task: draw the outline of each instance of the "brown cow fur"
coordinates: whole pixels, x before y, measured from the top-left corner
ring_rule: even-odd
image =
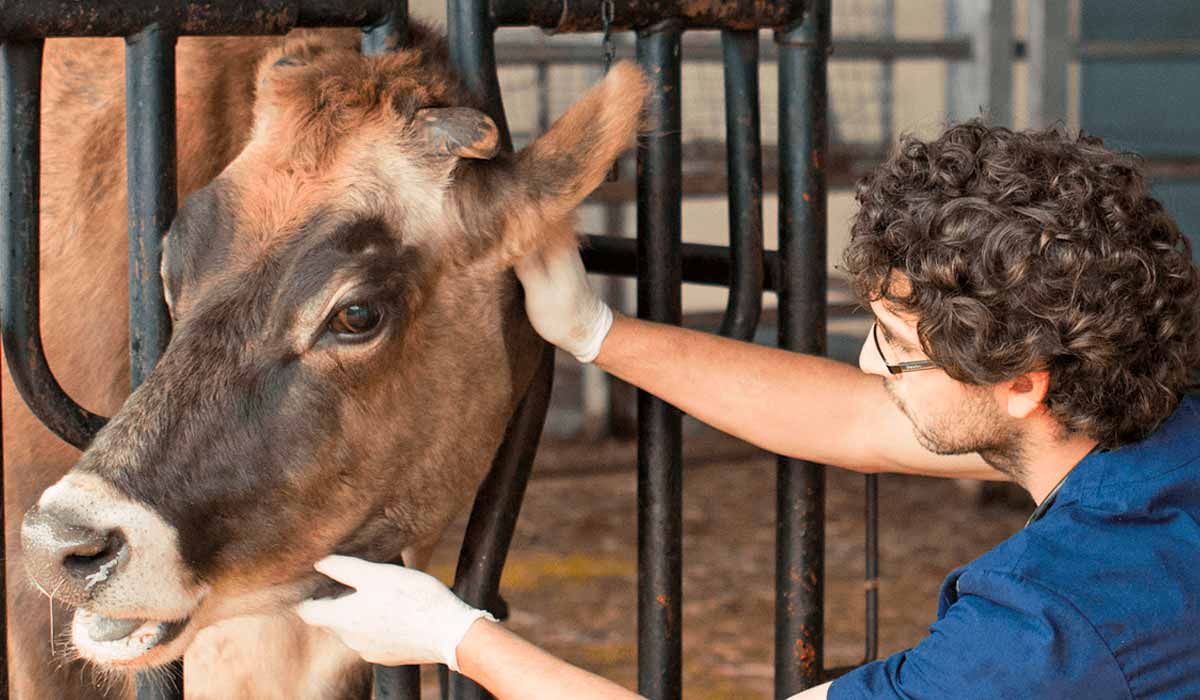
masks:
[[[292,231],[336,189],[310,174],[337,171],[357,184],[337,195],[350,207],[390,197],[370,188],[371,169],[391,166],[359,160],[347,167],[343,154],[370,152],[373,139],[391,138],[395,121],[423,104],[462,100],[441,62],[418,50],[369,61],[356,56],[357,30],[327,30],[274,38],[182,38],[177,47],[178,183],[181,201],[220,174],[235,184],[237,218],[244,223],[229,244],[235,270],[249,268],[274,245],[278,231]],[[110,443],[130,434],[149,400],[121,409],[128,393],[126,235],[123,50],[121,40],[48,41],[45,60],[42,139],[42,325],[47,356],[65,390],[85,407],[105,415],[122,414]],[[457,228],[475,235],[422,244],[439,255],[411,307],[425,310],[409,323],[407,352],[415,353],[468,328],[471,339],[456,343],[462,353],[506,352],[488,363],[492,391],[504,389],[510,411],[531,376],[540,345],[522,315],[509,265],[516,256],[556,236],[568,236],[570,211],[594,188],[635,131],[642,92],[635,68],[619,66],[608,90],[596,90],[533,147],[517,155],[457,165],[430,160],[427,168],[453,167]],[[71,611],[50,603],[27,582],[18,547],[21,517],[41,492],[76,464],[80,454],[47,432],[20,401],[5,369],[3,395],[10,683],[15,699],[121,697],[128,687],[69,659],[62,636]],[[383,521],[360,522],[350,534],[336,520],[312,526],[313,545],[261,556],[261,565],[221,579],[214,589],[252,596],[257,587],[293,577],[336,542],[339,550],[396,557],[384,540],[399,530],[419,539],[433,536],[472,492],[501,436],[508,415],[477,415],[470,404],[481,378],[464,376],[464,365],[452,354],[436,353],[399,370],[417,384],[438,378],[438,390],[457,396],[453,414],[431,404],[425,422],[440,420],[449,433],[419,453],[434,461],[416,471],[454,463],[436,490],[387,507]],[[368,670],[331,639],[279,614],[224,619],[210,610],[213,626],[201,632],[188,652],[188,697],[361,697]],[[174,293],[172,315],[182,319],[223,277],[202,271]],[[440,283],[437,269],[453,266],[456,284]],[[313,520],[300,503],[282,513]],[[253,561],[253,552],[241,551],[237,562]],[[433,78],[409,80],[415,70]]]

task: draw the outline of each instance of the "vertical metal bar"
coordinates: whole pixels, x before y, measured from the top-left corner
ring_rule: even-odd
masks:
[[[878,517],[878,474],[866,474],[865,479],[865,560],[865,599],[866,627],[864,663],[875,660],[878,655],[878,608],[879,576]]]
[[[878,474],[866,474],[865,481],[865,642],[864,664],[878,657],[879,585],[878,510]],[[881,145],[886,148],[892,143],[894,126],[894,61],[889,57],[885,57],[881,65]],[[883,0],[883,9],[881,21],[883,38],[890,41],[895,39],[895,0]]]
[[[402,666],[394,667],[375,665],[373,669],[374,676],[373,683],[374,693],[367,696],[376,700],[417,700],[420,696],[421,687],[420,666]]]
[[[1065,121],[1067,117],[1068,67],[1069,60],[1068,31],[1071,5],[1063,0],[1033,0],[1029,5],[1028,60],[1028,126],[1035,128],[1044,128],[1060,120]]]
[[[1013,77],[1012,72],[1013,50],[1013,0],[978,0],[975,4],[966,7],[974,12],[972,29],[973,43],[973,56],[975,63],[975,82],[978,91],[974,109],[982,105],[990,117],[991,124],[1011,126],[1013,115]]]
[[[364,28],[361,48],[364,55],[376,55],[406,45],[409,41],[408,6],[408,0],[391,0],[391,7],[382,19],[374,25]]]
[[[758,78],[759,47],[757,30],[740,31],[722,30],[725,88],[726,132],[730,241],[732,268],[728,301],[720,329],[720,335],[745,340],[753,338],[761,314],[763,285],[762,167]]]
[[[7,532],[6,503],[3,499],[4,492],[4,460],[2,440],[4,434],[2,412],[0,410],[0,554],[4,554],[4,561],[0,563],[0,698],[7,700],[9,696],[8,684],[7,611],[7,585],[6,572],[8,559],[7,554]],[[3,395],[2,382],[0,382],[0,406],[2,406]]]
[[[11,307],[15,302],[37,305],[37,258],[30,264],[27,251],[15,250],[24,241],[26,248],[31,242],[36,255],[38,218],[40,113],[40,77],[43,42],[5,42],[0,45],[2,64],[0,79],[0,186],[4,199],[3,227],[0,258],[0,272],[4,293],[0,299],[0,315],[3,319],[5,353],[7,361],[12,364],[10,334]],[[0,528],[0,554],[5,555],[5,561],[0,563],[0,698],[8,698],[7,609],[7,521]],[[3,450],[0,444],[0,499],[3,495]],[[25,265],[25,274],[14,274],[16,265]],[[14,289],[20,280],[27,282],[24,290]],[[4,503],[0,502],[0,519],[4,516]],[[0,417],[0,443],[3,437],[3,425]]]
[[[0,56],[3,62],[0,77],[0,185],[4,206],[0,229],[0,332],[3,338],[4,354],[14,385],[33,413],[58,436],[82,450],[106,420],[82,408],[68,397],[52,374],[45,356],[40,333],[39,215],[40,177],[40,91],[43,42],[39,41],[4,41],[0,46]]]
[[[551,123],[551,96],[549,71],[550,63],[544,60],[539,60],[536,65],[537,101],[537,131],[539,135],[547,132]]]
[[[681,574],[682,542],[681,512],[682,452],[681,415],[677,409],[641,390],[638,394],[638,692],[652,700],[676,700],[681,697]],[[651,125],[638,152],[637,219],[638,242],[637,271],[638,317],[678,325],[681,320],[681,70],[680,57],[682,26],[678,20],[666,20],[637,32],[637,59],[652,87],[648,105]]]
[[[175,37],[162,31],[156,25],[126,39],[126,125],[129,238],[129,277],[131,384],[135,389],[150,372],[167,343],[170,332],[170,320],[164,300],[160,268],[163,238],[176,212],[175,70]]]
[[[779,49],[779,142],[780,156],[779,197],[779,347],[814,354],[826,352],[826,182],[824,170],[828,139],[826,62],[830,43],[830,0],[812,0],[802,24],[775,34]],[[780,457],[777,470],[777,543],[775,665],[775,697],[781,700],[820,681],[823,669],[823,618],[825,473],[821,465]]]
[[[160,268],[163,238],[176,212],[175,52],[175,36],[154,25],[126,39],[126,124],[129,245],[129,313],[131,384],[135,389],[151,371],[168,341],[171,325],[163,295]],[[162,673],[137,675],[136,696],[139,700],[165,700],[183,697],[182,662],[176,661]]]
[[[880,97],[880,145],[884,148],[889,147],[893,140],[894,122],[894,58],[886,56],[881,60]],[[881,23],[881,33],[884,39],[889,42],[895,40],[895,0],[883,0]]]

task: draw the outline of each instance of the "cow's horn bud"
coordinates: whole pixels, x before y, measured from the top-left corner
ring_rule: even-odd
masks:
[[[496,124],[486,115],[478,110],[462,107],[446,108],[427,108],[418,110],[415,116],[416,127],[437,154],[476,159],[491,159],[499,152],[499,133]]]

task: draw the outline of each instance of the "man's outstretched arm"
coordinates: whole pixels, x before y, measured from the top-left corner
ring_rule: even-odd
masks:
[[[518,262],[517,273],[526,290],[526,309],[532,324],[542,337],[586,362],[593,361],[608,372],[659,397],[700,420],[734,436],[775,453],[861,471],[889,471],[969,478],[1006,479],[977,455],[939,456],[924,449],[914,436],[910,422],[890,399],[880,376],[868,375],[844,363],[723,338],[716,335],[614,315],[590,288],[578,251],[569,246],[543,251]]]

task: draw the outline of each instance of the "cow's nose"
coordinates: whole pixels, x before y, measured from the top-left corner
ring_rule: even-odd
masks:
[[[128,555],[128,548],[123,534],[118,530],[98,530],[79,523],[68,514],[34,507],[25,517],[22,529],[22,540],[28,572],[45,593],[68,604],[77,606],[86,603],[97,589],[103,585]]]

